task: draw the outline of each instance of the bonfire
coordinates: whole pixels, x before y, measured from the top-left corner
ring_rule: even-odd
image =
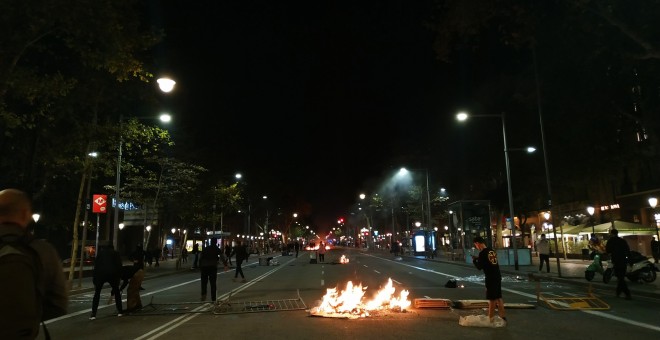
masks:
[[[310,310],[310,314],[314,316],[334,317],[343,318],[358,318],[370,316],[370,312],[390,310],[403,312],[412,304],[408,299],[409,292],[406,290],[401,291],[398,297],[394,296],[396,292],[390,277],[386,286],[377,292],[372,300],[364,301],[363,300],[367,287],[363,288],[361,284],[356,286],[353,285],[352,281],[348,281],[345,290],[339,292],[337,288],[329,288],[319,306],[315,307]]]

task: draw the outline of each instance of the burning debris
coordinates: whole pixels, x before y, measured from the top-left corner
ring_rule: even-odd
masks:
[[[343,264],[349,263],[349,259],[344,255],[342,255],[340,259],[340,263]]]
[[[370,316],[369,312],[386,310],[403,312],[412,304],[407,298],[410,293],[406,290],[401,291],[399,297],[394,296],[395,290],[390,277],[386,286],[377,292],[372,300],[364,302],[363,299],[367,286],[363,288],[361,284],[356,286],[353,285],[352,281],[348,281],[345,290],[338,292],[337,288],[329,288],[320,305],[311,309],[309,314],[316,316],[343,318],[349,318],[353,319]]]

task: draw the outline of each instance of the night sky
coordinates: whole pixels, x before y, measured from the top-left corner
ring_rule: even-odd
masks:
[[[176,119],[172,132],[179,149],[191,160],[208,168],[216,175],[229,177],[238,170],[243,173],[252,194],[286,198],[309,203],[311,218],[318,225],[329,225],[345,214],[361,192],[369,190],[401,166],[429,169],[432,183],[448,186],[459,169],[454,164],[464,162],[448,152],[460,153],[462,139],[453,117],[470,85],[470,66],[443,64],[437,60],[432,49],[433,34],[423,26],[430,12],[425,1],[392,1],[216,2],[157,1],[152,10],[153,23],[164,27],[167,36],[154,57],[158,71],[177,79],[177,89],[165,99]],[[496,147],[492,153],[498,153],[503,149]]]

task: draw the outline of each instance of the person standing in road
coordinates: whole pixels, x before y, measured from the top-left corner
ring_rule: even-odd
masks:
[[[199,260],[199,245],[196,241],[193,246],[192,252],[194,256],[193,265],[192,269],[196,269],[198,268]]]
[[[485,275],[486,297],[488,301],[488,316],[491,323],[494,321],[494,313],[496,307],[499,315],[506,323],[507,320],[505,314],[504,304],[502,296],[501,285],[501,275],[496,252],[492,249],[486,246],[485,241],[481,236],[476,236],[473,240],[474,246],[480,251],[477,257],[472,256],[473,263],[478,270],[483,270]]]
[[[232,244],[231,246],[232,241],[230,240],[228,240],[224,248],[224,253],[227,258],[227,259],[229,266],[231,266],[233,265],[231,260],[232,250]]]
[[[606,244],[605,250],[610,256],[611,261],[614,266],[613,270],[614,274],[617,278],[616,296],[619,297],[623,292],[627,300],[631,300],[631,294],[629,289],[625,280],[625,276],[628,264],[627,260],[630,255],[630,249],[626,241],[618,236],[618,229],[610,229],[610,237]]]
[[[121,278],[121,282],[122,282],[119,288],[119,291],[122,292],[129,284],[129,282],[134,276],[138,270],[139,269],[135,266],[131,265],[124,265],[123,267],[122,265]]]
[[[11,309],[2,310],[0,320],[0,338],[9,339],[27,335],[36,337],[39,332],[39,322],[66,315],[68,307],[68,291],[62,266],[62,262],[55,248],[45,240],[31,238],[29,227],[32,222],[32,206],[31,201],[26,193],[17,189],[5,189],[0,192],[0,238],[5,242],[22,238],[28,242],[28,246],[34,250],[41,265],[39,276],[39,282],[34,283],[44,291],[41,297],[41,316],[35,307],[35,294],[20,295],[18,290],[12,288],[28,287],[28,282],[21,281],[21,277],[8,275],[0,278],[0,301],[2,306],[10,305]]]
[[[112,245],[108,245],[107,247],[99,252],[94,262],[93,279],[95,290],[93,298],[92,309],[93,310],[89,319],[95,321],[99,303],[101,290],[106,282],[110,285],[113,296],[114,295],[117,312],[117,316],[122,316],[123,311],[121,295],[119,284],[121,278],[122,268],[122,261],[119,254]]]
[[[182,263],[187,263],[188,255],[188,251],[186,247],[184,246],[181,251]]]
[[[324,242],[320,242],[318,250],[319,260],[319,262],[324,262],[325,258],[326,248],[326,246]]]
[[[211,292],[211,300],[214,304],[216,302],[217,280],[217,268],[219,260],[222,260],[225,268],[225,271],[228,270],[226,261],[224,255],[217,244],[217,238],[212,238],[210,244],[203,248],[201,254],[199,263],[201,270],[201,296],[200,301],[205,301],[207,294],[207,283],[209,283]]]
[[[144,269],[145,255],[145,253],[143,249],[141,244],[138,244],[134,250],[131,254],[131,257],[130,257],[134,264],[138,269]]]
[[[152,251],[153,251],[152,256],[155,260],[155,267],[159,267],[159,263],[161,256],[161,251],[159,247],[155,247]]]
[[[148,247],[144,254],[145,261],[148,266],[151,267],[153,262],[153,252],[151,248],[152,247]]]
[[[541,234],[541,238],[537,241],[536,246],[540,261],[539,268],[539,272],[542,272],[544,262],[546,265],[546,269],[547,273],[550,273],[549,256],[550,258],[550,246],[545,234]]]
[[[235,255],[236,259],[236,265],[234,281],[237,280],[239,273],[242,279],[242,282],[246,282],[246,280],[241,266],[243,261],[247,259],[248,255],[246,246],[242,241],[238,241],[238,244],[234,248],[231,255]]]
[[[294,244],[295,256],[297,259],[299,252],[300,248],[300,244],[298,240],[296,240]]]

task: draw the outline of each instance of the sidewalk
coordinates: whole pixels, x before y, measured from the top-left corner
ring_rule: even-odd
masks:
[[[616,278],[614,278],[607,284],[603,283],[601,274],[597,274],[591,282],[585,279],[584,271],[591,261],[575,259],[559,259],[559,267],[561,270],[561,278],[558,273],[557,258],[550,258],[550,273],[545,273],[545,266],[543,272],[538,271],[539,261],[538,257],[532,257],[532,265],[519,265],[519,269],[515,270],[514,266],[501,266],[501,270],[503,274],[514,275],[522,275],[535,280],[560,282],[568,284],[584,286],[586,289],[590,285],[594,288],[614,291],[616,286]],[[660,277],[651,283],[640,282],[638,283],[626,279],[629,288],[633,297],[638,296],[643,296],[656,298],[660,298]],[[444,254],[432,259],[421,256],[404,255],[404,256],[427,260],[466,266],[471,268],[471,265],[462,261],[457,261],[446,258]]]

